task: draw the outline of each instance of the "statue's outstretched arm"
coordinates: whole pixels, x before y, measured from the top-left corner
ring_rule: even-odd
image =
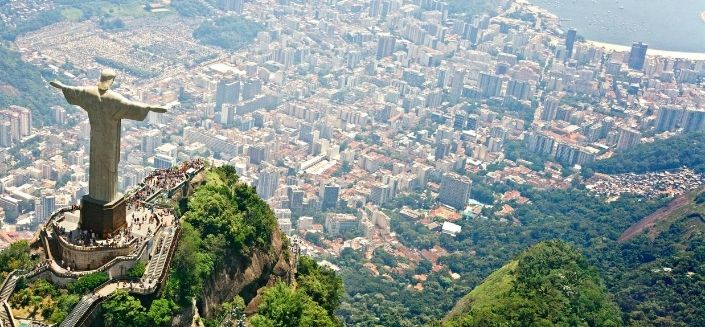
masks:
[[[63,84],[59,81],[58,80],[54,80],[50,82],[50,85],[56,88],[61,89],[63,89],[69,87]]]
[[[110,98],[114,105],[118,110],[114,111],[113,117],[117,119],[127,119],[141,121],[145,119],[150,110],[159,113],[163,113],[167,111],[165,107],[153,106],[143,103],[130,100],[114,92],[109,92],[105,96]]]
[[[69,86],[65,85],[57,80],[55,80],[50,82],[50,85],[61,90],[65,98],[69,104],[76,105],[81,107],[85,110],[86,108],[83,107],[81,99],[85,94],[85,87],[77,87]]]
[[[157,106],[152,106],[144,103],[132,101],[124,98],[121,100],[121,104],[125,105],[131,108],[144,110],[153,111],[159,113],[166,113],[167,109],[163,107]]]

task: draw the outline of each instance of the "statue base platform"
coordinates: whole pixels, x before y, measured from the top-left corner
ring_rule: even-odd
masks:
[[[88,194],[82,198],[81,204],[80,223],[80,229],[91,231],[103,238],[126,226],[126,198],[121,195],[118,199],[108,203],[91,198]]]

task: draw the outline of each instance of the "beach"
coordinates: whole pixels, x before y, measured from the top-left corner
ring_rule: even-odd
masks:
[[[529,3],[550,12],[559,18],[558,24],[563,32],[572,27],[585,39],[607,44],[631,46],[632,42],[640,41],[649,44],[649,54],[652,54],[652,49],[662,49],[670,52],[653,51],[653,55],[688,58],[701,58],[696,53],[705,53],[705,0],[686,1],[674,0],[645,1],[641,0],[592,0],[588,1],[548,0],[520,0],[519,4]]]
[[[705,53],[689,52],[673,51],[653,49],[647,49],[647,56],[657,56],[675,58],[679,58],[691,60],[705,60]],[[632,47],[628,46],[601,42],[596,41],[586,40],[586,42],[596,47],[603,48],[610,51],[623,52],[630,52]]]

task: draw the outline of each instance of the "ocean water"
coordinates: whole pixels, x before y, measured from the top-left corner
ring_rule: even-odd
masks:
[[[533,4],[546,9],[559,16],[562,20],[561,25],[566,29],[571,27],[576,28],[579,34],[590,40],[630,46],[633,42],[641,41],[648,44],[651,49],[705,53],[705,22],[701,19],[700,14],[705,11],[705,0],[528,0]]]

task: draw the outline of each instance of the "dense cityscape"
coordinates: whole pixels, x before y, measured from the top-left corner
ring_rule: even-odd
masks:
[[[134,100],[167,105],[168,114],[150,113],[144,122],[123,122],[118,190],[129,194],[156,170],[177,167],[180,163],[202,158],[212,166],[233,165],[240,181],[255,187],[258,195],[269,204],[283,233],[295,239],[302,252],[338,272],[347,248],[372,261],[363,264],[369,274],[379,276],[408,273],[414,276],[403,287],[423,292],[429,274],[441,272],[453,281],[484,276],[464,276],[442,259],[456,252],[446,246],[415,247],[398,228],[423,229],[435,237],[453,237],[467,231],[479,220],[499,225],[525,225],[514,212],[531,202],[525,190],[587,189],[594,202],[610,202],[636,195],[652,199],[682,195],[700,188],[705,180],[700,170],[681,167],[663,172],[607,174],[594,171],[594,162],[682,134],[705,132],[705,59],[650,55],[648,45],[636,39],[629,51],[616,51],[584,39],[557,16],[521,0],[487,1],[485,11],[461,12],[455,5],[436,0],[310,1],[269,0],[265,1],[193,1],[212,15],[205,18],[179,7],[182,2],[162,1],[139,6],[139,14],[125,12],[123,17],[64,20],[18,36],[14,43],[23,60],[71,85],[93,85],[103,67],[119,71],[114,88]],[[89,121],[83,110],[59,104],[36,110],[15,104],[0,108],[0,248],[32,236],[56,210],[77,205],[88,190]],[[5,27],[55,8],[53,1],[7,1],[1,17]],[[396,265],[373,263],[380,254],[405,259]],[[12,87],[0,85],[0,92],[13,92]]]

